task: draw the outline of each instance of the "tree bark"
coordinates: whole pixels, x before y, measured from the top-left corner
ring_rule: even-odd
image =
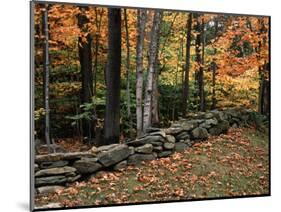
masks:
[[[136,107],[137,127],[137,137],[138,137],[142,136],[143,130],[143,112],[142,108],[143,90],[143,51],[144,45],[145,27],[147,15],[147,11],[142,9],[138,9],[137,33],[137,38],[136,59]]]
[[[127,15],[127,11],[128,10],[124,9],[124,20],[125,24],[126,42],[126,54],[127,52],[126,59],[126,78],[127,83],[126,87],[127,105],[127,114],[129,121],[129,133],[131,139],[133,135],[132,132],[133,128],[133,124],[131,112],[131,107],[130,90],[130,47],[128,27]]]
[[[204,84],[204,66],[205,48],[205,40],[204,19],[202,19],[201,30],[201,36],[202,42],[201,40],[202,49],[201,64],[199,69],[198,84],[199,89],[200,105],[200,111],[205,111],[205,101]]]
[[[269,106],[270,100],[269,101],[270,95],[270,87],[268,78],[269,72],[269,64],[266,64],[261,67],[259,67],[259,82],[260,86],[259,87],[259,99],[258,108],[258,112],[264,115],[269,115],[270,105]]]
[[[151,36],[149,50],[149,62],[148,73],[145,92],[144,110],[143,121],[143,130],[145,133],[147,128],[151,127],[152,113],[152,102],[153,86],[153,82],[155,75],[155,60],[157,56],[158,52],[157,51],[157,41],[159,36],[160,26],[162,16],[162,12],[157,10],[156,10],[154,14],[153,23],[151,32]]]
[[[215,88],[216,84],[216,74],[217,66],[215,62],[213,62],[211,63],[212,79],[212,103],[211,108],[212,110],[216,108],[216,92]]]
[[[95,35],[95,48],[94,65],[95,69],[94,74],[94,87],[93,94],[95,97],[96,93],[97,78],[98,68],[98,59],[99,45],[100,31],[101,27],[101,23],[104,11],[102,8],[102,12],[99,15],[99,20],[98,17],[98,10],[99,9],[95,8],[96,27],[97,31]]]
[[[264,79],[263,84],[263,97],[262,114],[268,116],[269,116],[270,110],[270,83],[268,79]]]
[[[212,103],[211,108],[212,110],[216,108],[216,75],[217,65],[215,61],[213,60],[211,64],[212,76]],[[218,20],[215,20],[215,38],[218,34]],[[215,49],[214,47],[214,55],[216,55],[217,51],[216,47]]]
[[[119,143],[120,129],[120,82],[121,52],[121,12],[119,8],[109,8],[108,11],[108,54],[107,58],[106,79],[107,92],[106,93],[106,100],[105,123],[105,144]]]
[[[269,116],[270,108],[270,85],[269,83],[270,61],[260,66],[258,71],[259,73],[259,89],[258,110],[261,114]],[[270,37],[269,31],[265,28],[264,21],[261,19],[259,19],[260,31],[260,35],[267,33],[268,33],[268,37]],[[266,42],[268,42],[267,38],[266,37],[262,39],[264,40],[260,40],[258,46],[258,52],[257,50],[259,60],[261,57],[261,49]]]
[[[187,110],[188,112],[189,96],[189,79],[190,61],[190,55],[191,39],[192,21],[192,13],[189,13],[187,22],[187,26],[186,45],[186,54],[184,72],[184,84],[183,89],[182,108],[182,113],[183,117],[185,117]]]
[[[158,81],[159,76],[158,69],[158,65],[159,61],[157,56],[156,55],[154,66],[154,70],[155,70],[153,78],[153,83],[152,88],[153,92],[152,97],[152,101],[151,118],[151,125],[157,127],[159,126],[159,121],[160,123],[159,116],[159,98]],[[156,52],[158,52],[158,48],[159,50],[158,46]]]
[[[50,117],[49,98],[49,38],[48,19],[48,5],[46,4],[44,8],[42,19],[42,23],[43,25],[42,27],[44,36],[43,47],[43,56],[44,64],[43,62],[44,82],[44,98],[45,116],[45,124],[44,128],[45,138],[49,154],[51,152],[50,143]]]
[[[263,74],[264,70],[261,68],[263,67],[259,67],[259,95],[258,110],[259,113],[264,114],[264,93],[265,87],[264,89],[265,82],[264,84],[265,80],[264,73]]]
[[[92,103],[93,91],[93,82],[92,59],[92,51],[91,53],[92,38],[89,32],[87,25],[89,23],[89,19],[86,17],[86,13],[87,7],[80,7],[80,14],[78,14],[78,25],[80,29],[83,34],[79,37],[78,42],[79,54],[80,68],[82,85],[81,92],[81,102],[82,104],[87,103]],[[85,119],[84,118],[82,122],[83,136],[85,141],[89,141],[95,136],[94,133],[94,122],[93,117],[89,117],[91,118],[91,120]]]
[[[158,34],[156,42],[156,48],[155,53],[156,51],[154,62],[154,68],[153,85],[152,89],[153,91],[152,98],[151,123],[152,126],[159,127],[160,120],[159,117],[159,96],[160,96],[158,87],[159,69],[160,62],[158,57],[159,52],[160,40],[160,34],[162,18],[162,14],[161,13],[160,21],[159,26],[160,24],[157,34]]]
[[[198,107],[196,108],[200,108],[200,102],[198,102],[198,96],[200,100],[200,86],[199,81],[200,83],[200,76],[199,78],[200,73],[201,59],[201,48],[200,50],[201,44],[201,31],[200,22],[199,20],[200,16],[198,15],[196,15],[196,22],[195,29],[196,33],[195,44],[195,61],[199,69],[195,70],[195,86],[196,90],[195,95],[195,103]]]

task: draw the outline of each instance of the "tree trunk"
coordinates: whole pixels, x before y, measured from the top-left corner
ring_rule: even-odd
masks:
[[[143,48],[144,44],[145,28],[146,19],[147,15],[147,11],[145,10],[139,9],[138,11],[137,34],[137,38],[136,59],[136,107],[137,127],[137,137],[138,137],[142,136],[143,130],[142,132],[143,126],[143,113],[142,109],[143,83]]]
[[[133,135],[132,132],[133,128],[133,124],[131,112],[131,108],[130,91],[130,48],[128,27],[127,15],[127,11],[128,10],[124,9],[124,20],[125,24],[126,40],[126,49],[127,53],[126,58],[126,78],[127,83],[126,87],[127,103],[127,114],[129,121],[129,133],[131,139]]]
[[[213,62],[211,63],[212,77],[212,103],[211,108],[212,110],[216,108],[216,93],[215,95],[216,91],[215,89],[216,83],[216,74],[217,66],[215,62]]]
[[[205,46],[205,36],[204,23],[204,19],[202,19],[201,30],[201,36],[202,42],[201,40],[202,48],[202,53],[201,64],[199,69],[198,84],[199,89],[200,105],[200,111],[205,111],[205,101],[204,84],[204,64]]]
[[[105,123],[105,144],[119,143],[120,129],[120,81],[121,75],[120,77],[121,57],[121,12],[119,8],[109,8],[108,11],[108,54],[107,58],[106,79],[107,92],[106,93],[106,100]]]
[[[259,70],[259,93],[258,108],[258,112],[262,114],[263,114],[263,101],[264,97],[263,99],[264,83],[264,77],[262,68],[260,65]]]
[[[153,90],[152,99],[151,119],[151,125],[157,127],[159,126],[159,121],[160,123],[159,116],[159,98],[158,81],[159,76],[158,69],[158,65],[159,61],[157,56],[156,55],[154,66],[154,73],[152,89]],[[158,48],[159,50],[158,46],[156,52],[158,52]]]
[[[212,110],[216,108],[216,88],[215,90],[216,84],[216,75],[217,65],[215,61],[213,60],[211,64],[212,76],[212,103],[211,108]],[[215,38],[218,34],[218,20],[216,20],[215,23]],[[216,56],[217,51],[216,47],[215,49],[214,47],[214,53]]]
[[[94,64],[93,83],[93,96],[96,97],[97,93],[97,82],[98,64],[98,59],[99,47],[101,28],[101,24],[104,11],[103,7],[102,10],[99,15],[98,12],[98,10],[96,6],[95,11],[95,19],[96,31],[95,38],[94,57]],[[96,111],[96,104],[94,104],[93,112],[94,114],[95,119],[93,124],[94,124],[93,128],[95,135],[95,140],[96,140],[95,144],[99,143],[100,141],[96,126],[98,118],[98,115]]]
[[[94,75],[94,87],[93,94],[95,97],[96,93],[97,76],[98,70],[98,60],[99,44],[99,39],[100,35],[101,23],[104,11],[102,8],[102,12],[101,12],[98,20],[98,10],[99,9],[95,8],[96,27],[97,31],[95,37],[95,49],[94,64],[95,68]]]
[[[174,121],[176,119],[177,115],[176,110],[177,112],[176,108],[177,102],[177,96],[178,80],[178,72],[181,61],[182,63],[183,52],[182,54],[183,50],[183,39],[181,39],[180,44],[180,48],[178,52],[177,59],[176,69],[175,78],[175,84],[173,90],[174,88],[174,91],[172,95],[172,121]]]
[[[184,72],[184,84],[183,89],[182,108],[182,113],[183,117],[185,117],[187,110],[188,112],[189,96],[189,79],[190,61],[190,55],[191,39],[192,21],[192,13],[189,13],[188,19],[187,22],[187,27],[186,46],[186,54]]]
[[[160,16],[160,21],[159,26],[160,24],[157,34],[158,34],[156,42],[157,42],[156,47],[156,51],[155,49],[156,55],[155,53],[154,68],[153,84],[152,88],[153,92],[152,97],[151,121],[151,125],[157,127],[159,127],[160,120],[159,117],[159,93],[158,84],[159,72],[159,68],[160,62],[158,58],[159,51],[160,39],[161,21],[162,21]],[[161,15],[162,17],[162,14]]]
[[[83,35],[79,37],[78,42],[79,42],[78,49],[79,47],[79,52],[80,68],[82,85],[81,92],[81,102],[82,104],[86,103],[90,103],[92,102],[93,90],[93,83],[92,60],[92,54],[91,50],[92,38],[89,32],[87,25],[89,23],[89,19],[87,18],[86,13],[87,7],[80,7],[80,13],[78,16],[78,25]],[[83,119],[82,123],[83,135],[85,141],[90,141],[94,136],[94,120]]]
[[[144,110],[143,121],[143,130],[145,133],[147,128],[151,127],[152,113],[152,102],[153,86],[153,82],[155,75],[155,60],[157,56],[157,45],[158,47],[157,41],[159,36],[160,26],[162,16],[162,12],[157,10],[156,10],[154,14],[153,24],[152,26],[150,43],[149,50],[149,62],[148,73],[145,92]]]
[[[265,64],[259,66],[259,91],[258,108],[258,112],[262,113],[261,114],[269,116],[270,108],[270,86],[269,82],[270,62],[265,63]],[[261,56],[261,48],[265,45],[267,41],[266,37],[259,41],[258,48],[258,57],[260,60]],[[262,19],[259,19],[259,25],[261,26],[260,30],[260,34],[268,33],[268,37],[270,37],[269,31],[265,28],[264,23]]]
[[[264,79],[263,84],[263,95],[262,93],[263,98],[262,113],[264,115],[269,116],[270,110],[270,83],[268,79]],[[268,69],[267,71],[269,71]]]
[[[201,29],[199,20],[200,16],[198,15],[196,15],[196,21],[195,30],[197,34],[196,33],[195,44],[195,55],[196,53],[195,61],[197,65],[197,70],[195,70],[195,86],[196,90],[195,95],[196,95],[194,99],[195,99],[195,103],[198,107],[196,108],[200,108],[200,102],[198,102],[198,96],[200,100],[200,86],[201,88],[199,81],[200,83],[200,75],[201,57],[201,35],[200,37]]]
[[[49,98],[49,42],[49,38],[48,19],[48,5],[45,5],[43,13],[43,18],[42,22],[43,26],[42,27],[44,36],[43,47],[43,56],[44,64],[43,62],[44,82],[44,97],[45,117],[45,130],[44,128],[45,135],[45,139],[48,149],[49,154],[51,152],[50,145],[50,117]]]
[[[264,115],[269,115],[270,105],[270,87],[268,77],[266,77],[269,73],[269,64],[266,64],[259,68],[259,85],[260,83],[259,90],[259,99],[258,108],[258,112]]]

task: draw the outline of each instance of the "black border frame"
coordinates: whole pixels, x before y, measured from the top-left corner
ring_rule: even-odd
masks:
[[[271,49],[271,16],[269,15],[246,14],[240,13],[218,12],[205,11],[187,10],[174,9],[145,7],[138,7],[118,5],[97,4],[85,3],[63,2],[52,1],[36,0],[30,0],[30,12],[29,10],[30,18],[30,62],[29,66],[30,70],[30,124],[29,122],[30,130],[30,139],[29,143],[30,151],[29,159],[30,163],[30,171],[29,175],[30,183],[30,190],[29,188],[30,196],[29,202],[30,207],[30,211],[48,211],[59,210],[80,209],[122,206],[142,205],[153,204],[192,202],[212,200],[218,200],[237,199],[257,197],[271,197],[271,188],[272,184],[271,177],[271,114]],[[269,101],[269,144],[268,148],[269,162],[269,190],[268,194],[254,195],[245,195],[229,197],[218,197],[199,199],[176,200],[158,201],[150,201],[138,203],[106,204],[108,205],[90,205],[84,206],[66,207],[50,208],[34,209],[34,199],[35,193],[34,186],[34,158],[35,154],[34,149],[34,133],[33,135],[34,127],[34,84],[34,28],[33,30],[34,22],[34,8],[35,4],[62,4],[82,6],[92,6],[108,8],[133,9],[144,9],[159,10],[177,12],[185,12],[211,14],[218,14],[232,16],[264,17],[269,19],[268,41],[269,49]]]

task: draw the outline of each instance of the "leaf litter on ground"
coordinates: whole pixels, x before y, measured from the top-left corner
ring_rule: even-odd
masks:
[[[227,197],[268,194],[269,192],[269,166],[268,137],[253,129],[239,128],[231,128],[227,134],[216,136],[212,136],[206,141],[202,142],[198,142],[190,148],[181,153],[175,153],[169,157],[144,162],[139,166],[129,166],[119,171],[112,171],[110,172],[102,171],[94,175],[88,180],[71,184],[67,188],[58,191],[54,194],[44,195],[37,195],[35,201],[37,206],[45,205],[51,202],[59,202],[62,207],[132,203],[177,200],[185,200],[206,198]]]

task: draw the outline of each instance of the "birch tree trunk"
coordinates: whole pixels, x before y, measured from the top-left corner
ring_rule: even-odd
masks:
[[[106,74],[106,88],[107,86],[106,95],[106,100],[105,123],[105,144],[119,143],[120,129],[120,84],[121,78],[120,74],[121,64],[121,12],[119,8],[109,8],[108,11],[108,52]]]
[[[160,26],[162,16],[162,12],[157,10],[156,10],[154,14],[153,23],[151,31],[150,45],[149,48],[149,61],[148,74],[146,83],[145,96],[144,106],[143,123],[143,131],[146,132],[146,131],[150,126],[151,128],[152,108],[152,102],[153,86],[153,82],[155,75],[155,60],[157,56],[157,41],[159,36]]]
[[[162,18],[162,13],[159,22],[159,28],[157,34],[158,35],[157,38],[156,43],[157,41],[155,53],[154,68],[153,84],[152,89],[153,89],[152,98],[151,121],[151,125],[154,126],[158,126],[160,121],[159,118],[159,95],[158,84],[159,72],[159,68],[160,62],[158,58],[160,42],[160,34]]]
[[[44,8],[42,19],[43,27],[42,25],[44,37],[43,46],[43,58],[44,62],[43,66],[44,78],[44,98],[45,116],[45,127],[44,131],[45,135],[45,139],[49,153],[51,152],[50,143],[50,117],[49,98],[49,42],[49,38],[48,19],[48,5],[46,4]]]
[[[143,131],[142,132],[143,126],[143,112],[142,108],[143,90],[143,51],[144,41],[145,31],[145,27],[147,16],[147,11],[142,9],[138,10],[137,31],[137,38],[136,59],[136,108],[137,128],[137,137],[139,137],[142,135]]]

